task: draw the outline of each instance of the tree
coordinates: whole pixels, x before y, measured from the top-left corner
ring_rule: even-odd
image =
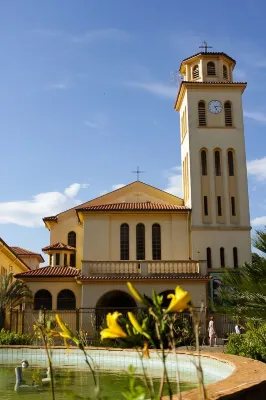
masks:
[[[255,256],[253,255],[251,264],[245,264],[238,269],[226,268],[225,272],[221,278],[221,285],[217,291],[216,302],[213,308],[217,311],[224,312],[238,318],[253,318],[266,319],[266,231],[256,231],[252,243],[262,254]]]
[[[11,272],[8,276],[4,277],[0,277],[0,330],[4,327],[5,318],[7,312],[16,307],[22,304],[32,302],[32,292],[24,282],[20,280],[13,280],[13,275]]]

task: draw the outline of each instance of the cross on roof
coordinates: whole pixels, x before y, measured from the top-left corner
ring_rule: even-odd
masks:
[[[146,171],[141,171],[139,170],[139,166],[137,166],[137,170],[136,171],[132,171],[132,173],[136,173],[137,175],[137,181],[139,181],[139,175],[140,173],[144,173]]]
[[[199,46],[200,50],[201,48],[204,49],[205,53],[207,53],[208,49],[208,48],[212,48],[212,46],[208,46],[206,41],[203,41],[202,46]]]

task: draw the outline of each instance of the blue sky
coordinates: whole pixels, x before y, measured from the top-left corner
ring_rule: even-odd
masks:
[[[266,28],[265,21],[266,5],[262,0],[241,2],[224,0],[223,2],[197,1],[191,0],[189,4],[172,0],[133,0],[75,0],[18,1],[0,2],[0,120],[1,146],[0,235],[11,245],[17,245],[37,251],[49,243],[49,233],[44,227],[41,217],[57,213],[136,179],[131,172],[138,164],[144,172],[142,181],[181,196],[180,156],[179,115],[173,109],[177,88],[170,78],[170,74],[178,68],[181,60],[197,52],[202,41],[207,40],[215,51],[224,51],[237,60],[235,80],[248,81],[248,87],[244,95],[245,130],[248,166],[251,215],[254,226],[266,223],[266,100],[266,50],[265,46]]]

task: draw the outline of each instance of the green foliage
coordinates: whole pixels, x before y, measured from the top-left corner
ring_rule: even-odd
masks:
[[[230,334],[228,343],[226,347],[226,353],[231,354],[247,357],[257,360],[262,361],[266,363],[266,324],[262,324],[264,325],[258,326],[250,325],[250,326],[246,333],[240,335],[234,334]]]
[[[3,329],[0,332],[0,345],[32,345],[34,340],[34,338],[32,335],[28,334],[23,334],[12,332],[7,331]]]
[[[146,396],[146,392],[145,388],[137,383],[135,375],[135,370],[133,366],[130,366],[128,370],[128,389],[127,391],[122,393],[123,397],[127,400],[144,400]]]

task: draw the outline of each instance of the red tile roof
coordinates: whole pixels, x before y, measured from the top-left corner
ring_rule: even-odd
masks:
[[[42,267],[35,270],[27,271],[29,272],[20,273],[15,275],[16,278],[20,278],[29,277],[29,278],[34,277],[74,277],[79,275],[81,271],[75,268],[71,267],[54,267],[49,266],[45,267]]]
[[[44,217],[43,219],[44,223],[46,221],[53,221],[57,222],[57,218],[59,217],[56,216],[47,216],[49,217]]]
[[[80,275],[76,277],[77,280],[84,281],[97,281],[120,280],[124,281],[141,280],[168,280],[185,279],[194,280],[192,279],[201,280],[211,280],[213,277],[203,275],[195,274],[151,274],[147,275],[135,274],[110,274],[106,275],[96,275],[86,276]]]
[[[96,205],[87,207],[76,208],[76,211],[78,212],[85,211],[83,212],[92,211],[139,211],[137,210],[146,211],[189,211],[190,209],[186,207],[173,204],[167,204],[150,202],[146,202],[132,203],[116,203],[100,205]]]
[[[35,256],[41,261],[39,262],[43,262],[45,261],[40,253],[33,252],[29,250],[16,246],[10,246],[11,249],[18,255],[23,257],[24,256]]]
[[[42,247],[42,251],[57,250],[74,251],[76,251],[77,250],[73,247],[63,243],[59,242],[58,243],[52,244],[43,248]]]

